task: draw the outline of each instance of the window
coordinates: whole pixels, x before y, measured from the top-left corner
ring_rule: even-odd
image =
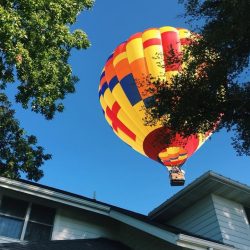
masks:
[[[0,235],[3,236],[18,239],[20,239],[24,223],[27,210],[28,206],[28,202],[23,201],[15,199],[8,197],[3,197],[1,202],[0,211]]]
[[[49,240],[51,237],[53,225],[54,218],[55,214],[55,210],[51,208],[39,205],[33,204],[32,205],[30,215],[25,235],[24,240],[34,241]]]
[[[0,236],[30,241],[43,241],[50,240],[51,238],[55,213],[55,209],[33,203],[33,204],[20,200],[4,196],[1,201],[0,210]]]

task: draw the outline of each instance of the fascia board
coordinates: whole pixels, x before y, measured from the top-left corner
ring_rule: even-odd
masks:
[[[236,248],[232,246],[229,246],[217,243],[211,241],[205,240],[191,236],[182,234],[178,234],[177,237],[176,245],[187,248],[195,250],[209,250],[207,249],[216,250],[236,250]]]
[[[0,187],[1,187],[23,193],[53,201],[66,205],[83,209],[101,214],[108,215],[111,207],[100,204],[99,204],[79,198],[53,191],[43,188],[20,182],[2,177],[0,177]]]

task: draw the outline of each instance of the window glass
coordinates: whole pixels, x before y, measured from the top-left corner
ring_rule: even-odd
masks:
[[[24,240],[31,241],[47,241],[51,239],[52,227],[53,226],[49,226],[32,222],[28,222],[28,223],[25,235]]]
[[[32,207],[30,217],[30,221],[43,223],[51,225],[53,224],[55,213],[55,209],[39,205],[35,204],[32,204]]]
[[[3,236],[18,239],[20,239],[21,234],[24,222],[23,220],[15,219],[13,218],[0,215],[0,235]]]
[[[9,197],[3,196],[1,203],[0,209],[0,213],[6,215],[13,216],[21,218],[23,218],[25,217],[28,206],[28,202],[16,199]]]

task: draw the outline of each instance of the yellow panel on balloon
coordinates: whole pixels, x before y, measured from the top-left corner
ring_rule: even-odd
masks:
[[[120,84],[118,83],[114,88],[112,92],[112,93],[124,111],[128,116],[136,125],[141,131],[144,136],[148,134],[147,127],[146,129],[143,125],[143,116],[142,118],[141,114],[138,114],[129,101],[122,88]]]
[[[114,106],[115,101],[116,101],[111,92],[109,89],[107,89],[104,94],[103,97],[104,95],[104,99],[109,108],[112,109],[113,104]]]
[[[141,128],[138,128],[135,124],[126,114],[123,110],[121,110],[119,111],[117,116],[120,121],[124,124],[132,131],[136,134],[136,140],[140,140],[139,139],[142,141],[143,140],[145,136],[142,133],[140,129]]]
[[[145,152],[143,150],[142,142],[138,142],[138,143],[134,141],[130,138],[124,133],[120,130],[118,128],[118,131],[115,131],[114,129],[114,133],[122,140],[134,149],[140,153],[144,155],[145,155]]]
[[[144,54],[146,59],[148,69],[150,76],[157,80],[157,79],[166,80],[165,74],[164,63],[162,59],[163,53],[163,51],[161,41],[161,34],[159,30],[157,29],[153,29],[143,32],[142,37],[142,38],[144,50]]]
[[[143,138],[145,137],[134,121],[134,120],[129,117],[124,110],[125,109],[120,109],[118,115],[119,120],[124,124],[132,131],[137,135],[139,136],[137,137]],[[116,100],[113,95],[109,89],[107,89],[104,94],[104,99],[111,111],[113,108],[114,103],[115,105]],[[106,108],[105,109],[106,111]]]
[[[142,43],[142,38],[140,37],[141,38],[136,38],[129,41],[126,47],[127,55],[129,62],[130,63],[131,63],[135,60],[144,57],[144,53]]]
[[[141,101],[139,102],[135,105],[133,106],[134,110],[136,110],[137,113],[139,113],[143,120],[142,127],[147,128],[148,133],[146,134],[148,134],[154,130],[163,126],[161,124],[158,120],[157,124],[149,126],[150,125],[146,126],[145,123],[146,116],[144,103],[145,102]]]

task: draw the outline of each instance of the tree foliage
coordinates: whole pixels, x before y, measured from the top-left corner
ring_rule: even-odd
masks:
[[[0,175],[5,177],[14,178],[19,178],[21,172],[26,173],[26,177],[29,179],[39,180],[43,176],[43,172],[39,168],[43,163],[43,161],[51,158],[51,155],[43,153],[43,148],[40,146],[36,146],[37,141],[35,136],[27,136],[22,128],[20,128],[18,121],[14,117],[15,110],[11,109],[11,105],[7,98],[4,94],[0,94],[0,153],[1,157],[0,166]]]
[[[86,34],[81,30],[76,30],[71,33],[70,27],[76,20],[77,15],[83,10],[91,8],[94,0],[0,0],[0,104],[2,110],[0,114],[1,123],[0,174],[17,179],[20,175],[19,171],[27,172],[27,178],[37,180],[42,176],[42,172],[39,168],[50,156],[43,153],[43,147],[36,146],[36,137],[24,135],[24,130],[19,127],[19,123],[14,117],[14,110],[12,109],[5,93],[9,83],[15,82],[17,88],[17,92],[15,98],[16,102],[21,104],[24,109],[30,109],[35,112],[41,114],[47,119],[52,119],[56,112],[62,112],[64,108],[62,101],[68,93],[73,93],[75,90],[75,85],[78,80],[76,76],[72,75],[72,69],[68,62],[71,50],[74,48],[79,49],[85,49],[90,45]]]
[[[158,79],[153,80],[154,88],[148,89],[155,95],[151,102],[151,106],[147,111],[147,118],[146,123],[151,124],[160,119],[163,125],[170,127],[175,134],[178,131],[182,131],[184,136],[201,132],[213,131],[216,125],[217,130],[223,128],[234,131],[233,145],[239,155],[243,154],[250,155],[250,83],[248,78],[250,47],[250,21],[249,17],[250,5],[250,1],[232,0],[182,0],[180,1],[185,7],[185,17],[188,18],[189,23],[203,24],[196,28],[196,32],[191,39],[190,45],[186,47],[185,52],[180,56],[175,55],[164,59],[170,63],[176,60],[180,60],[186,64],[177,76],[173,77],[171,83],[163,82]],[[196,35],[199,32],[200,36]]]

